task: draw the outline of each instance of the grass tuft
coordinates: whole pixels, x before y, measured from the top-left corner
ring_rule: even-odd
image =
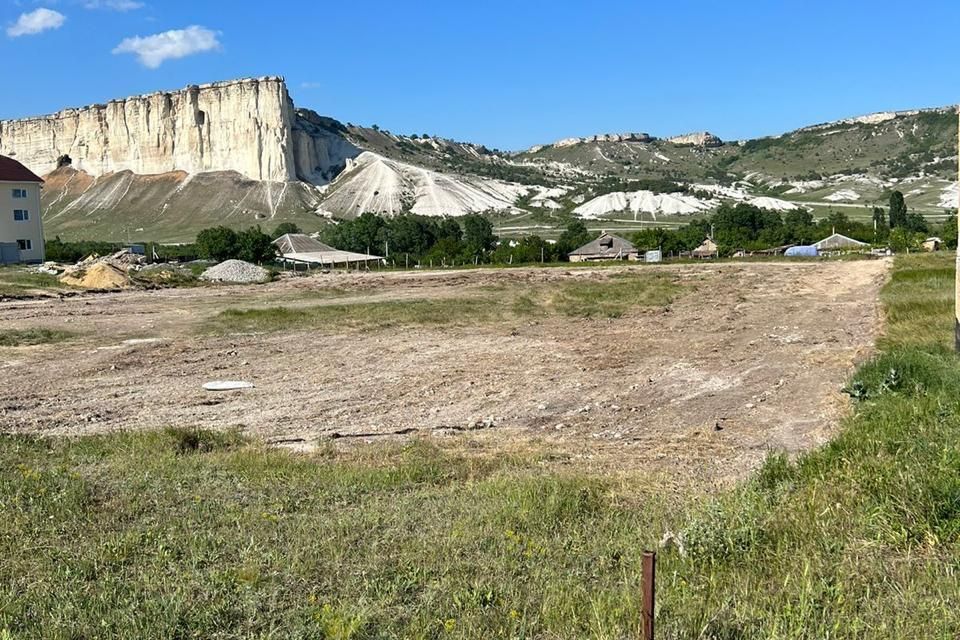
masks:
[[[171,427],[166,430],[166,434],[170,437],[175,451],[180,454],[199,453],[208,453],[213,451],[226,450],[236,447],[244,442],[243,438],[236,432],[222,432],[193,428]]]

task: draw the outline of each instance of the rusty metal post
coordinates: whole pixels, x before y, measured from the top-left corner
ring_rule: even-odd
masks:
[[[656,556],[656,552],[644,552],[643,556],[642,571],[642,580],[643,600],[642,604],[643,626],[643,640],[654,640],[655,589],[655,576]]]

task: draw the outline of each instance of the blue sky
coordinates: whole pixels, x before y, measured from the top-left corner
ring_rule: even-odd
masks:
[[[35,115],[123,96],[245,76],[285,75],[295,103],[349,123],[374,124],[399,133],[427,133],[509,149],[601,132],[642,131],[664,136],[705,129],[729,139],[775,134],[804,125],[876,111],[951,104],[960,100],[955,33],[960,25],[960,2],[691,1],[630,2],[517,0],[389,2],[162,0],[0,0],[0,60],[15,62],[16,77],[0,95],[0,119]]]

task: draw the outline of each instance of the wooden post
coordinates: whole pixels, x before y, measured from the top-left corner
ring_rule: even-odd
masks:
[[[642,588],[643,594],[642,598],[643,636],[643,640],[654,640],[655,593],[655,576],[656,552],[644,552],[642,566]]]

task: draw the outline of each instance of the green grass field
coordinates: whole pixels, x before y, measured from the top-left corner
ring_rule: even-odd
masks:
[[[641,554],[670,531],[681,544],[660,549],[658,573],[658,638],[784,639],[955,638],[960,634],[960,611],[956,606],[960,551],[960,364],[952,352],[952,256],[927,255],[900,257],[882,296],[888,320],[880,351],[847,385],[857,405],[834,442],[793,462],[774,454],[748,481],[715,497],[670,494],[641,473],[613,478],[554,464],[549,450],[493,457],[424,441],[300,455],[268,448],[239,436],[187,429],[81,438],[1,437],[0,450],[0,638],[638,638]]]
[[[0,297],[18,297],[26,295],[32,290],[56,288],[67,289],[66,285],[61,284],[54,275],[33,272],[29,268],[20,266],[0,266]]]
[[[617,318],[635,307],[667,305],[680,289],[665,273],[644,273],[634,270],[616,274],[604,281],[566,282],[529,289],[523,287],[487,289],[478,295],[444,299],[418,299],[319,305],[307,307],[276,307],[252,309],[228,309],[221,312],[207,325],[207,329],[218,333],[259,332],[333,328],[339,332],[347,328],[366,330],[414,326],[462,326],[499,322],[549,313],[585,318],[596,317]]]

